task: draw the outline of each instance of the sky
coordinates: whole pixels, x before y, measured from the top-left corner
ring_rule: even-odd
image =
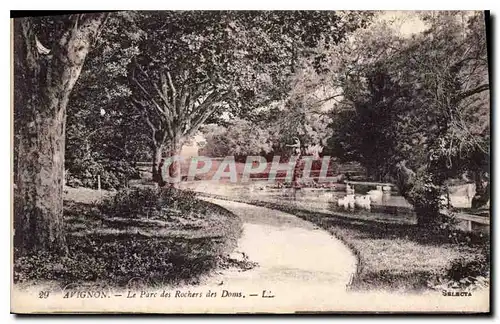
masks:
[[[418,17],[417,12],[413,11],[385,11],[380,14],[379,19],[387,21],[392,22],[391,26],[397,31],[398,31],[404,36],[410,36],[416,33],[422,32],[426,27],[425,23]]]

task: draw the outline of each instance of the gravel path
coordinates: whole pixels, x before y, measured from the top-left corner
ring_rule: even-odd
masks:
[[[237,259],[248,258],[249,261],[256,262],[257,266],[249,270],[226,270],[206,282],[205,286],[217,286],[219,291],[226,289],[231,293],[242,293],[246,299],[250,299],[259,304],[264,302],[268,306],[277,302],[282,306],[287,305],[299,311],[304,300],[304,294],[308,295],[309,302],[327,307],[329,303],[336,303],[336,299],[344,294],[356,268],[356,258],[348,248],[340,241],[325,231],[311,223],[300,219],[295,216],[279,211],[237,202],[208,198],[202,198],[206,200],[224,207],[240,217],[243,222],[243,232],[233,256]],[[275,295],[273,302],[266,298],[262,298],[264,289],[267,296]]]

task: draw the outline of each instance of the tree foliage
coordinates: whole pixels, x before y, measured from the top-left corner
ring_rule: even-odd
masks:
[[[193,136],[209,117],[226,113],[247,117],[253,109],[284,98],[290,89],[290,80],[301,58],[314,56],[317,61],[322,58],[313,50],[319,43],[330,44],[344,39],[346,33],[365,24],[367,15],[356,16],[351,13],[319,12],[253,12],[213,11],[209,12],[169,12],[141,13],[137,21],[142,34],[138,47],[140,52],[129,66],[129,76],[133,101],[146,123],[150,127],[154,153],[153,166],[157,164],[165,147],[168,155],[174,155],[179,152],[185,140]]]
[[[272,139],[271,134],[268,128],[262,128],[247,120],[237,119],[229,122],[226,127],[214,125],[208,125],[202,129],[206,142],[199,154],[206,156],[217,157],[234,156],[236,160],[244,162],[247,156],[255,155],[264,156],[272,151]]]
[[[329,149],[344,158],[359,161],[378,178],[388,177],[398,182],[401,191],[414,206],[422,224],[427,224],[436,220],[441,208],[440,196],[444,191],[445,179],[459,176],[465,171],[478,172],[488,172],[489,148],[489,94],[488,71],[484,22],[482,13],[466,15],[456,12],[441,12],[433,15],[422,14],[422,18],[427,24],[427,30],[410,38],[403,38],[393,34],[381,35],[377,45],[353,61],[345,60],[341,64],[343,73],[334,75],[342,85],[344,98],[332,117],[334,133],[330,141]]]
[[[134,13],[120,12],[111,14],[106,25],[89,56],[85,67],[72,95],[68,111],[67,140],[66,146],[67,150],[65,165],[67,183],[74,186],[79,185],[93,188],[97,188],[97,175],[101,177],[101,186],[106,189],[125,187],[130,178],[135,177],[134,162],[149,159],[151,153],[149,149],[147,131],[130,102],[130,90],[127,84],[127,67],[133,56],[137,54],[136,41],[139,37],[135,28],[124,29],[124,25],[134,25]]]

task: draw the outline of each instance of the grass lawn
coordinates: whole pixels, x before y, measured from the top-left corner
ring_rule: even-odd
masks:
[[[457,281],[462,280],[460,271],[467,272],[459,265],[479,258],[484,262],[489,262],[481,258],[489,248],[489,237],[482,234],[450,233],[431,233],[405,221],[400,224],[393,222],[385,222],[378,218],[372,221],[366,217],[347,217],[340,214],[330,213],[323,213],[301,209],[286,202],[281,203],[265,201],[242,199],[235,199],[239,201],[275,209],[290,213],[318,225],[328,231],[348,245],[358,257],[359,263],[356,275],[353,280],[351,289],[358,290],[366,290],[379,289],[403,292],[412,292],[430,289],[430,285],[435,287],[444,280],[449,280],[448,276],[455,276]],[[453,262],[458,263],[458,270],[448,271]],[[480,264],[481,268],[489,268],[489,264]],[[462,262],[455,261],[463,258]]]
[[[63,257],[44,254],[19,257],[15,258],[14,277],[16,282],[30,284],[38,282],[47,282],[53,285],[64,286],[68,284],[87,284],[99,286],[129,287],[131,280],[147,286],[161,286],[183,284],[196,284],[204,274],[231,262],[227,256],[235,247],[241,232],[241,220],[223,208],[195,198],[193,194],[180,192],[157,197],[155,192],[139,190],[140,193],[152,197],[148,202],[140,196],[119,192],[115,195],[111,193],[100,193],[87,189],[68,189],[65,196],[64,213],[67,230],[68,255]],[[103,196],[107,198],[101,203],[97,203]],[[154,206],[141,204],[155,202]]]

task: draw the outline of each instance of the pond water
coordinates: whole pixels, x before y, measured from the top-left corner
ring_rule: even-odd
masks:
[[[303,188],[295,191],[293,188],[269,188],[266,182],[254,182],[247,184],[242,184],[222,183],[207,181],[196,181],[192,182],[183,182],[183,187],[197,191],[215,194],[230,197],[239,197],[253,200],[278,201],[295,201],[313,203],[320,205],[336,205],[339,198],[346,197],[345,186],[339,186],[331,188]],[[411,208],[411,205],[402,196],[386,195],[381,195],[378,199],[372,200],[372,205],[378,205],[398,207]]]
[[[296,190],[289,188],[277,188],[270,186],[268,182],[264,181],[254,181],[245,184],[239,183],[222,183],[214,181],[192,181],[190,182],[183,182],[182,186],[196,191],[214,194],[229,197],[276,202],[288,201],[302,203],[323,209],[333,210],[338,209],[337,203],[338,199],[346,196],[345,185],[341,184],[334,184],[329,188],[304,188]],[[412,207],[410,203],[403,197],[393,191],[389,194],[372,195],[371,204],[373,211],[380,212],[413,214]],[[466,207],[470,206],[470,201],[464,195],[450,195],[450,202],[455,207]]]
[[[230,198],[269,203],[283,204],[301,209],[324,214],[329,214],[363,220],[376,221],[403,224],[416,224],[417,219],[412,207],[403,196],[392,194],[381,194],[372,201],[370,211],[364,209],[346,210],[337,204],[338,199],[346,196],[345,186],[339,185],[328,188],[304,188],[295,191],[291,188],[273,188],[265,181],[260,183],[255,181],[245,184],[224,183],[209,181],[195,181],[191,182],[183,182],[181,187],[199,192],[213,194]],[[470,208],[470,200],[464,195],[453,193],[450,197],[451,204],[455,207],[461,207]],[[475,230],[468,221],[463,221],[458,225],[465,230]],[[489,225],[485,225],[487,230]]]

